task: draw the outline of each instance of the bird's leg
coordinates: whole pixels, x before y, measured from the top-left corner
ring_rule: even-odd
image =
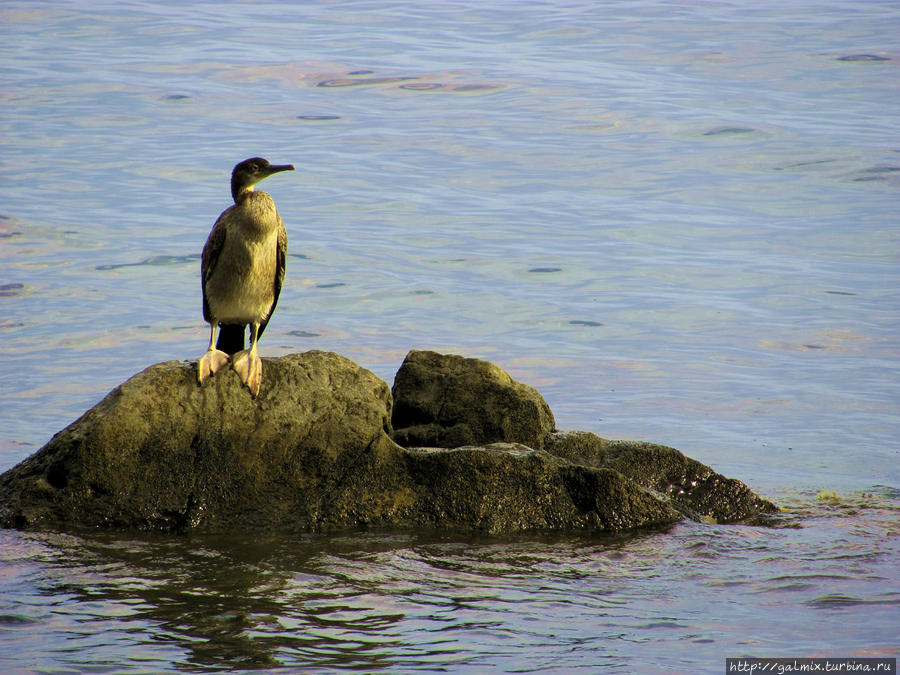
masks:
[[[238,352],[232,358],[232,367],[240,376],[242,381],[247,385],[251,393],[255,397],[259,394],[262,376],[262,363],[257,351],[257,346],[259,327],[259,323],[250,323],[250,345],[249,349]]]
[[[226,353],[215,348],[216,334],[218,326],[217,322],[213,321],[211,325],[211,335],[209,349],[198,361],[198,381],[201,384],[210,376],[216,372],[228,362],[229,358]]]

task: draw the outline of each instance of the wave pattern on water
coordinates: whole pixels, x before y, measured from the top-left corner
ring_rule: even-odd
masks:
[[[617,673],[664,666],[675,653],[683,664],[716,664],[723,653],[765,645],[768,651],[787,653],[802,641],[806,649],[859,654],[860,645],[838,628],[868,616],[866,652],[888,655],[895,646],[890,618],[900,602],[896,591],[870,589],[891,570],[897,539],[872,537],[881,526],[896,528],[897,502],[867,498],[867,514],[834,508],[834,503],[797,495],[791,507],[803,530],[771,530],[686,523],[668,532],[609,537],[538,535],[492,538],[428,533],[340,535],[300,537],[133,537],[96,533],[77,535],[2,533],[3,564],[19,581],[0,605],[0,661],[28,643],[52,646],[32,652],[26,665],[39,668],[51,663],[98,665],[109,660],[160,668],[170,663],[189,671],[297,667],[313,669],[513,671],[529,672],[605,667]],[[807,632],[815,623],[818,639]]]
[[[619,540],[527,536],[506,541],[406,533],[255,541],[0,533],[0,661],[16,667],[210,671],[235,669],[534,670],[661,672],[720,669],[724,655],[822,653],[895,655],[897,520],[900,249],[897,234],[897,8],[886,2],[634,3],[452,3],[314,2],[281,4],[147,2],[37,4],[14,0],[0,7],[0,196],[0,470],[21,461],[123,380],[154,362],[199,357],[208,340],[199,298],[199,254],[214,219],[231,202],[227,179],[233,163],[255,154],[299,166],[289,182],[267,184],[289,229],[290,249],[285,286],[261,347],[265,356],[317,348],[343,352],[389,382],[408,349],[429,348],[492,360],[545,395],[561,427],[670,444],[782,503],[799,529],[766,530],[693,524]]]

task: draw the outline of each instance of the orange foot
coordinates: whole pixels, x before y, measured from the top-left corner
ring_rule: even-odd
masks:
[[[250,391],[253,397],[258,396],[261,384],[262,376],[262,361],[254,349],[248,349],[236,353],[232,358],[232,367],[237,372],[241,379]]]
[[[212,348],[198,360],[198,381],[201,384],[213,374],[222,368],[229,361],[229,357],[226,353],[216,349]]]

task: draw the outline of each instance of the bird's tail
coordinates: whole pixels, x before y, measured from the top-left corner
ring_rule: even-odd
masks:
[[[224,352],[230,356],[244,349],[245,326],[240,324],[221,324],[216,345],[217,349]]]

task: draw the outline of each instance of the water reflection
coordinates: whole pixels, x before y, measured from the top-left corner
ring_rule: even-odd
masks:
[[[151,669],[193,671],[290,668],[379,671],[454,669],[474,672],[606,667],[631,673],[652,654],[659,664],[677,652],[693,663],[713,662],[725,650],[759,643],[786,650],[802,641],[811,649],[827,649],[842,624],[867,617],[869,648],[881,655],[892,638],[891,617],[900,605],[900,594],[878,586],[890,575],[897,542],[897,494],[879,487],[863,494],[780,495],[790,508],[784,517],[802,529],[780,529],[683,523],[666,531],[610,536],[539,534],[493,537],[427,532],[375,532],[312,536],[172,536],[88,532],[77,534],[0,532],[0,562],[12,579],[0,604],[0,663],[10,640],[19,653],[34,640],[35,667],[64,663],[86,667],[138,662]],[[810,639],[806,626],[812,621],[821,628],[821,640]]]
[[[427,663],[461,664],[479,659],[460,645],[463,632],[469,644],[507,639],[517,646],[545,638],[545,627],[531,622],[545,609],[560,614],[619,606],[621,601],[605,599],[602,588],[588,593],[564,593],[567,583],[601,573],[608,559],[617,567],[622,561],[612,554],[648,535],[565,539],[557,537],[517,539],[445,538],[429,533],[286,538],[224,537],[126,537],[93,533],[77,535],[19,535],[32,563],[39,559],[50,566],[39,575],[42,592],[49,598],[67,598],[67,609],[55,627],[79,643],[78,635],[95,634],[102,623],[107,644],[177,645],[184,655],[177,660],[187,668],[267,668],[300,663],[321,668],[381,669]],[[8,625],[36,620],[17,612],[6,621]],[[620,581],[612,581],[610,591],[620,587]]]

